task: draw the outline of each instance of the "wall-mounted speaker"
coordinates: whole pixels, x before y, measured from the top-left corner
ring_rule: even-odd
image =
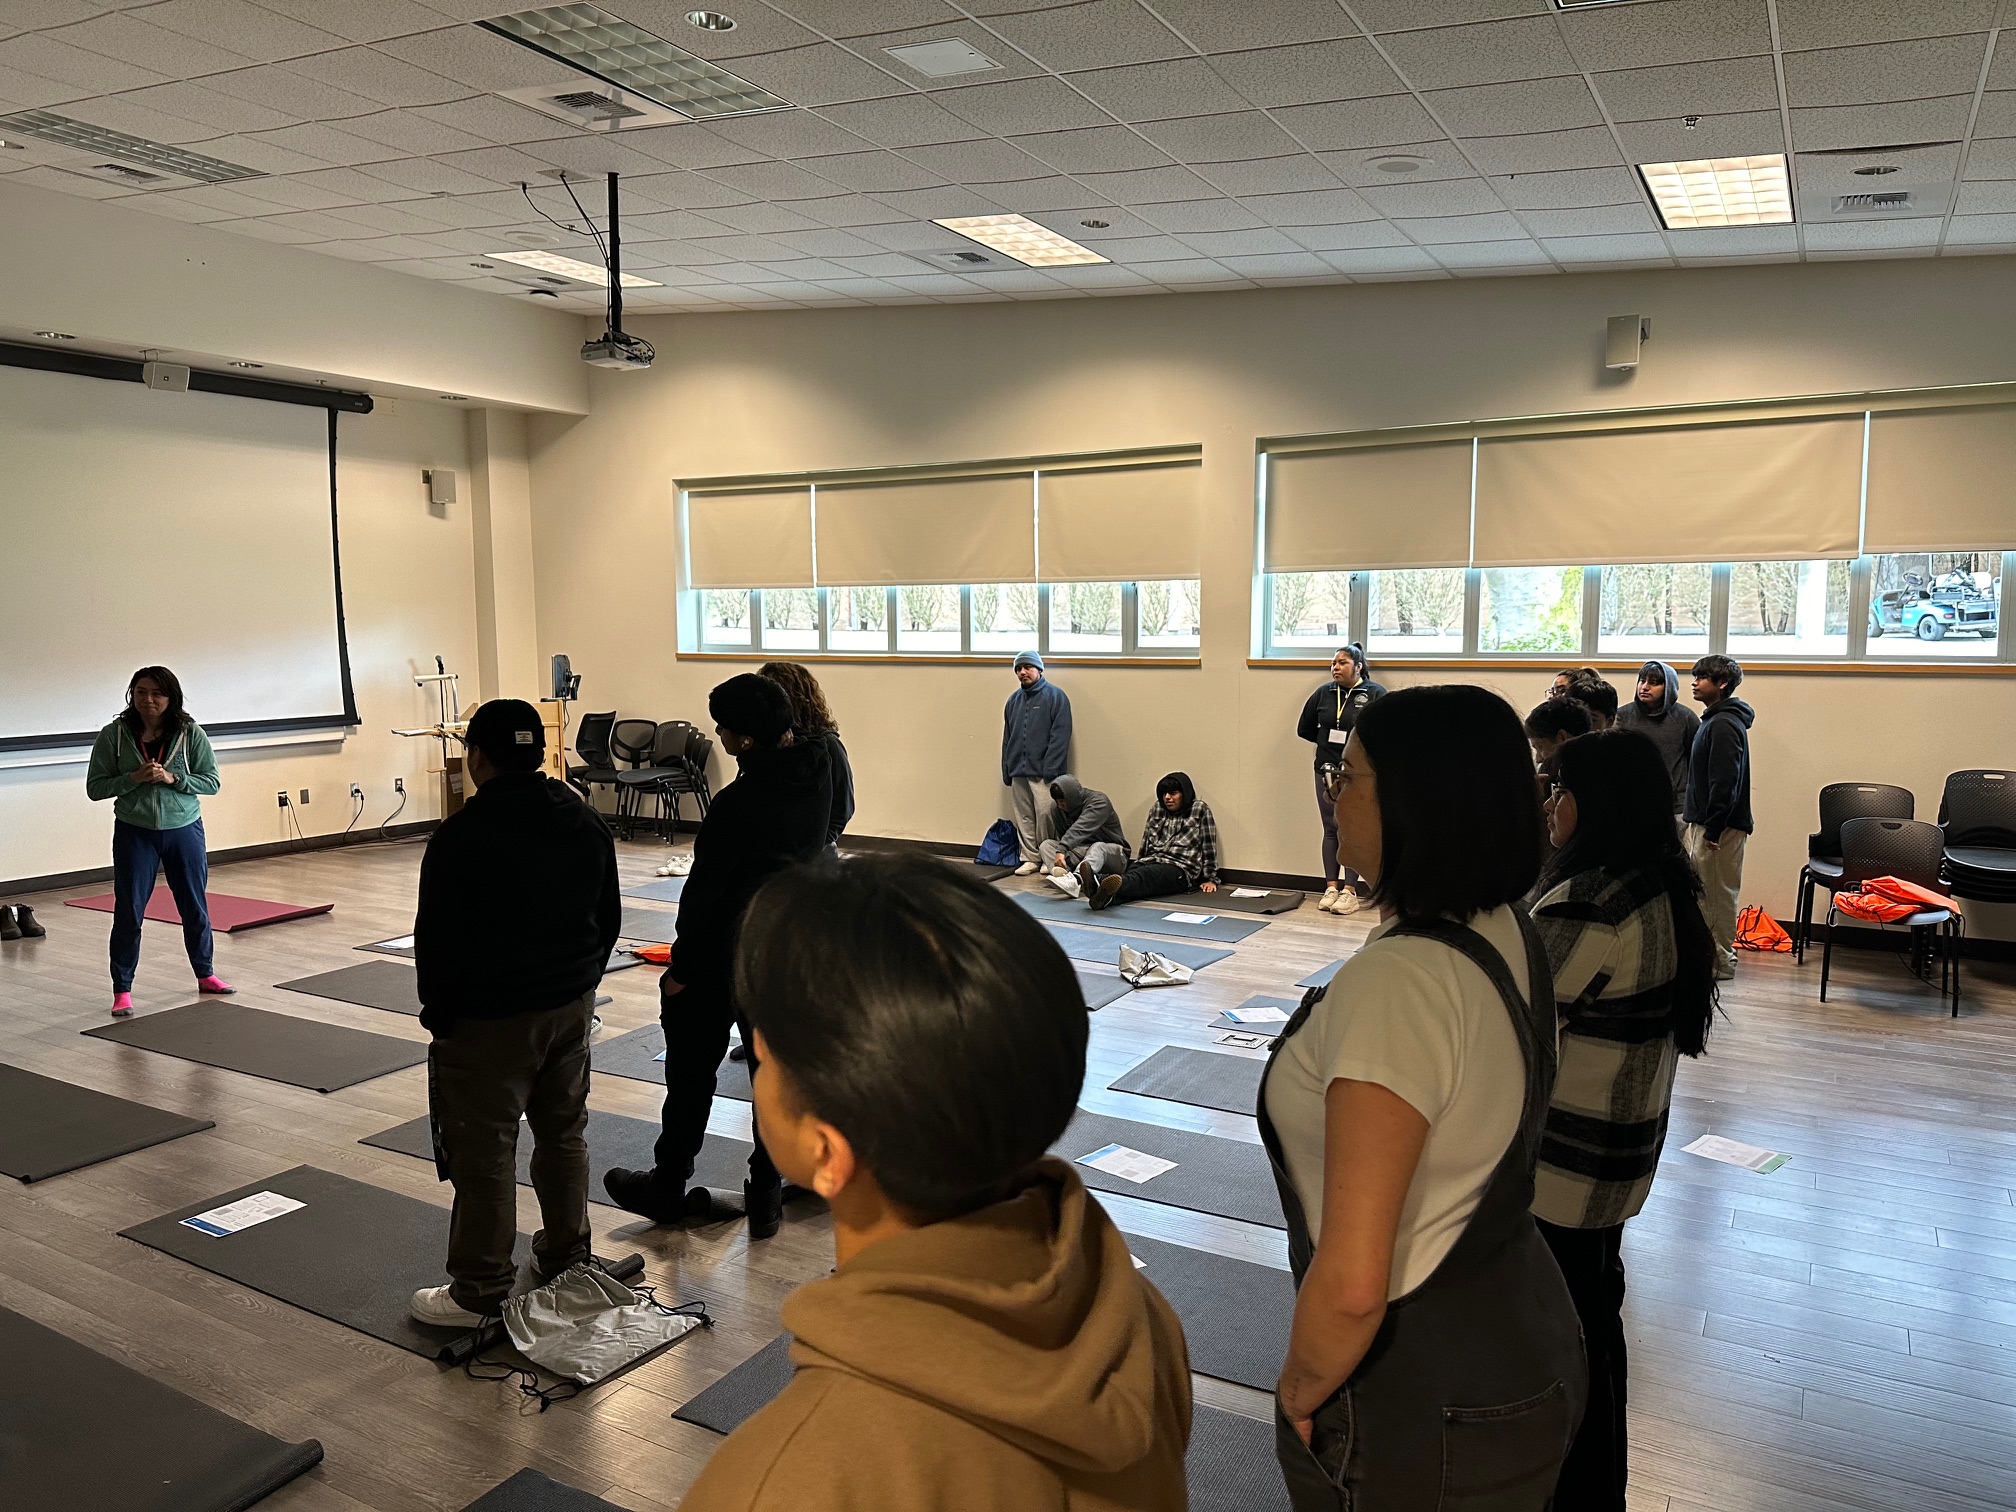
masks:
[[[1610,316],[1607,325],[1605,368],[1613,370],[1631,370],[1639,366],[1641,345],[1650,335],[1650,318],[1636,315]]]
[[[190,385],[191,369],[185,365],[150,360],[143,363],[142,377],[144,385],[151,389],[173,392],[188,392]]]
[[[457,498],[457,473],[448,469],[425,469],[422,474],[428,488],[430,505],[438,507],[453,504]]]

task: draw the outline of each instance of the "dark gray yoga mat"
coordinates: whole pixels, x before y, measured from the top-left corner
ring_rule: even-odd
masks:
[[[82,1033],[122,1044],[326,1093],[426,1062],[425,1044],[254,1008],[238,1001],[212,1000],[94,1027]]]
[[[1340,958],[1321,967],[1296,982],[1296,986],[1307,988],[1328,985],[1345,963],[1344,959]]]
[[[357,950],[412,960],[416,953],[409,936],[399,936],[383,941],[373,942],[353,947]],[[604,970],[604,974],[645,964],[638,958],[626,952],[620,944],[613,949]]]
[[[9,1383],[0,1393],[0,1503],[11,1509],[62,1509],[66,1512],[241,1512],[322,1460],[320,1442],[285,1443],[17,1313],[0,1308],[0,1360],[5,1360]]]
[[[591,1066],[594,1070],[663,1086],[665,1062],[662,1058],[666,1049],[662,1024],[651,1024],[596,1044],[591,1052]],[[724,1058],[717,1074],[716,1095],[744,1102],[752,1101],[751,1081],[746,1064]]]
[[[1112,1090],[1252,1116],[1256,1110],[1265,1060],[1224,1052],[1215,1052],[1165,1045],[1109,1086]]]
[[[681,897],[688,878],[680,876],[659,879],[622,890],[622,896],[664,902],[677,902]]]
[[[675,941],[678,915],[674,912],[653,908],[644,908],[625,905],[620,936],[627,940],[639,940],[654,943],[670,943]]]
[[[1186,1464],[1190,1512],[1291,1512],[1291,1506],[1275,1452],[1275,1426],[1269,1423],[1199,1403],[1194,1406]]]
[[[374,960],[276,984],[281,989],[415,1017],[422,1011],[417,989],[417,969],[394,960]]]
[[[1119,947],[1124,944],[1142,952],[1158,952],[1173,961],[1198,969],[1232,956],[1232,951],[1169,938],[1111,933],[1100,929],[1084,928],[1045,921],[1045,925],[1067,955],[1075,959],[1110,965],[1117,964]]]
[[[551,1478],[533,1469],[525,1468],[463,1508],[463,1512],[622,1512],[614,1504]]]
[[[193,1119],[7,1065],[0,1065],[0,1173],[27,1183],[93,1165],[112,1158],[215,1127],[212,1121]]]
[[[1190,1210],[1211,1213],[1279,1229],[1285,1227],[1269,1160],[1259,1144],[1091,1113],[1081,1108],[1052,1152],[1071,1162],[1087,1186]],[[1075,1162],[1108,1144],[1117,1144],[1176,1163],[1175,1168],[1144,1182],[1132,1182]]]
[[[1073,964],[1088,1010],[1096,1011],[1124,997],[1133,990],[1129,984],[1116,976],[1108,976],[1083,970]]]
[[[1205,922],[1186,922],[1168,919],[1167,914],[1191,911],[1163,906],[1152,907],[1124,904],[1095,912],[1082,900],[1017,893],[1016,902],[1039,920],[1069,925],[1090,924],[1116,930],[1126,930],[1179,938],[1235,943],[1268,926],[1266,919],[1208,916]]]
[[[1188,911],[1211,912],[1233,912],[1266,915],[1277,915],[1298,909],[1306,896],[1300,891],[1269,890],[1259,897],[1243,898],[1235,895],[1236,884],[1221,883],[1217,891],[1210,894],[1195,892],[1156,900],[1168,907]]]
[[[1183,1326],[1193,1370],[1271,1393],[1277,1383],[1287,1351],[1295,1301],[1293,1279],[1287,1271],[1129,1233],[1124,1236],[1131,1252],[1144,1264],[1143,1273],[1169,1301]]]
[[[1251,1023],[1237,1023],[1222,1013],[1210,1022],[1208,1027],[1257,1035],[1270,1039],[1275,1038],[1285,1026],[1286,1021]],[[1291,1016],[1299,1006],[1299,999],[1264,995],[1256,995],[1237,1005],[1241,1011],[1264,1007],[1274,1007]]]
[[[783,1333],[673,1412],[672,1417],[727,1435],[764,1407],[790,1383],[795,1370],[789,1355],[791,1336]]]
[[[982,880],[990,882],[1013,875],[1018,867],[990,864],[984,865],[975,863],[975,870]]]
[[[654,1145],[661,1128],[659,1123],[591,1109],[588,1114],[587,1136],[591,1174],[615,1167],[649,1171],[654,1165]],[[754,1146],[748,1142],[708,1133],[696,1163],[692,1184],[738,1192],[747,1178],[747,1162]],[[363,1139],[358,1143],[433,1162],[433,1150],[430,1121],[425,1115]],[[530,1186],[530,1160],[535,1143],[528,1129],[522,1127],[516,1147],[518,1184]],[[590,1200],[604,1201],[600,1185],[591,1185]]]

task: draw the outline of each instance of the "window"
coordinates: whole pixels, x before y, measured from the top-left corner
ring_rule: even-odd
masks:
[[[817,650],[819,646],[818,590],[809,588],[767,589],[761,593],[763,630],[762,643],[765,649],[792,650]]]
[[[901,587],[897,590],[898,610],[897,635],[899,652],[958,654],[962,651],[961,613],[961,590],[958,586],[922,585]]]
[[[1780,655],[1798,657],[1842,656],[1847,652],[1847,610],[1851,564],[1846,561],[1735,563],[1730,569],[1727,652],[1740,661],[1746,655]]]
[[[1193,579],[1143,582],[1136,586],[1137,640],[1141,650],[1161,650],[1198,649],[1201,645],[1200,581]]]
[[[972,650],[976,653],[997,652],[1014,654],[1037,645],[1039,589],[1035,584],[985,584],[971,588]]]
[[[1478,650],[1485,652],[1577,653],[1582,644],[1583,569],[1576,566],[1486,569],[1481,573]]]
[[[1707,652],[1713,591],[1713,567],[1707,564],[1609,565],[1601,568],[1598,654],[1644,658],[1676,656],[1690,661]]]
[[[750,590],[707,590],[702,596],[702,636],[704,644],[748,647],[751,643]]]
[[[1369,581],[1366,648],[1370,653],[1403,655],[1462,651],[1466,594],[1464,569],[1439,569],[1376,571],[1364,575]]]
[[[1274,645],[1281,648],[1304,647],[1311,654],[1331,655],[1335,647],[1349,640],[1351,573],[1276,573],[1270,578]]]
[[[828,649],[838,652],[887,652],[889,648],[888,589],[881,587],[850,587],[825,590],[828,614]]]
[[[1871,558],[1866,653],[1872,658],[1932,659],[1992,657],[1997,654],[2003,554],[1991,553],[1927,553],[1882,555]]]
[[[1124,586],[1118,582],[1057,584],[1050,587],[1050,650],[1062,654],[1114,654],[1122,651],[1121,614]]]

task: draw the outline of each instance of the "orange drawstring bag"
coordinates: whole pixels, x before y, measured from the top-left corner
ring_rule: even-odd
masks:
[[[1736,948],[1764,952],[1791,952],[1793,943],[1788,933],[1758,905],[1750,905],[1741,911],[1738,918],[1734,944]]]

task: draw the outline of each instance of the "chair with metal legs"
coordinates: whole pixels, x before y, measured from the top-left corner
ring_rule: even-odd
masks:
[[[1826,1002],[1835,925],[1840,915],[1834,893],[1849,891],[1873,878],[1890,876],[1931,889],[1939,890],[1944,837],[1938,825],[1907,819],[1856,818],[1842,824],[1843,874],[1830,892],[1830,905],[1825,918],[1819,996]],[[1938,987],[1942,1001],[1950,1000],[1952,1017],[1958,1017],[1961,992],[1959,947],[1964,928],[1964,918],[1954,909],[1925,907],[1875,928],[1901,927],[1910,932],[1913,974],[1929,982],[1934,959],[1939,967]]]
[[[1795,960],[1802,962],[1811,937],[1816,888],[1825,888],[1832,895],[1842,880],[1841,826],[1853,818],[1915,818],[1915,797],[1909,789],[1883,783],[1832,783],[1822,788],[1819,795],[1819,830],[1809,837],[1809,857],[1799,873],[1793,935]]]

